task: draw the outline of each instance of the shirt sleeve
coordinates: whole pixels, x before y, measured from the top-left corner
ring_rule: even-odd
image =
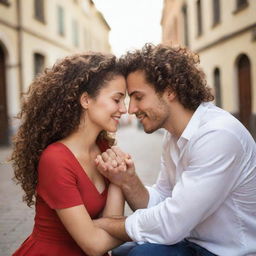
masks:
[[[172,187],[170,183],[169,174],[169,173],[174,170],[169,170],[167,169],[168,163],[167,165],[170,150],[169,139],[169,134],[166,132],[164,136],[160,166],[160,171],[156,182],[157,183],[152,186],[146,186],[147,189],[149,193],[149,201],[147,207],[148,208],[149,208],[158,204],[164,200],[166,198],[171,196],[172,192]]]
[[[155,206],[148,209],[140,209],[126,219],[125,227],[128,234],[133,240],[155,243],[168,244],[175,244],[183,239],[200,223],[215,212],[223,202],[235,186],[241,171],[241,164],[244,152],[241,144],[234,135],[228,132],[219,130],[207,132],[195,141],[191,143],[188,154],[188,163],[180,179],[175,186],[172,192],[172,196],[167,198],[162,202]]]
[[[74,164],[72,165],[70,158],[64,151],[57,151],[56,153],[54,150],[43,153],[39,163],[38,172],[38,181],[37,192],[40,197],[48,204],[50,208],[55,209],[60,209],[72,207],[78,205],[83,204],[77,185],[77,176],[74,170]]]

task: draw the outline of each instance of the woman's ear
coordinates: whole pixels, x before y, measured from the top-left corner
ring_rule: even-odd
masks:
[[[89,103],[90,98],[87,92],[84,92],[80,97],[80,102],[81,106],[85,109],[88,109]]]

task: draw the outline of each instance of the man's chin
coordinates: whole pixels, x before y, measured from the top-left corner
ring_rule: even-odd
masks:
[[[154,129],[156,128],[150,128],[146,127],[143,125],[144,132],[148,134],[150,134],[156,131],[157,129],[158,128]]]

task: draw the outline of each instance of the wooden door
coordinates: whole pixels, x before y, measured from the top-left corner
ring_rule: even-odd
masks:
[[[8,144],[8,123],[7,108],[6,89],[6,78],[5,73],[6,75],[5,62],[5,55],[3,49],[0,44],[0,145],[4,145]]]
[[[238,63],[238,72],[239,92],[239,118],[242,123],[250,130],[250,120],[252,112],[252,103],[251,84],[250,61],[246,55],[243,55],[239,58]]]

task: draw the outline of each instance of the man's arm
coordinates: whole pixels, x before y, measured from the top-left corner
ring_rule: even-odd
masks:
[[[243,149],[241,144],[233,135],[223,131],[215,131],[210,133],[206,133],[190,145],[190,153],[188,157],[188,165],[177,182],[172,191],[172,195],[156,205],[147,209],[142,209],[138,210],[128,217],[125,222],[125,228],[127,233],[132,240],[164,244],[174,244],[185,238],[197,225],[205,220],[215,212],[229,195],[234,187],[240,174],[240,167],[243,156]]]
[[[94,224],[98,227],[105,230],[107,232],[112,236],[119,240],[126,241],[131,241],[130,237],[127,234],[125,228],[125,221],[126,217],[120,217],[116,218],[104,217],[106,218],[102,218],[94,220],[93,219]]]
[[[146,208],[148,204],[149,199],[149,195],[148,191],[142,183],[138,176],[137,177],[136,172],[132,178],[131,176],[129,180],[127,183],[123,183],[121,187],[127,202],[132,210],[134,211],[138,209]]]

